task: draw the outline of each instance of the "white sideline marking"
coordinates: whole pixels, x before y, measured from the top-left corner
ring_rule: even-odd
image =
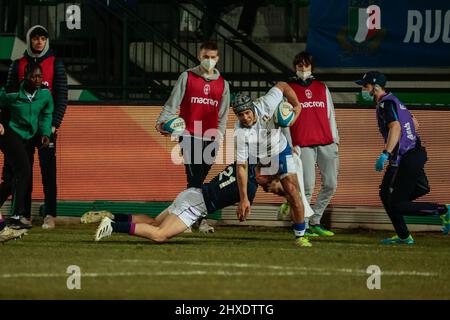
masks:
[[[148,277],[161,276],[202,276],[206,275],[221,276],[266,276],[305,276],[309,274],[305,272],[233,272],[218,270],[220,271],[213,271],[196,270],[192,271],[180,271],[146,272],[121,272],[99,273],[82,273],[81,277],[123,277],[144,276]],[[13,278],[50,278],[67,277],[67,274],[49,273],[14,273],[10,274],[4,274],[0,275],[0,278],[4,279]],[[319,275],[332,275],[331,273],[327,272]]]
[[[367,275],[366,271],[361,269],[350,269],[344,268],[336,269],[332,269],[312,267],[295,267],[272,265],[246,264],[244,263],[222,263],[216,262],[210,263],[206,262],[184,261],[147,260],[137,259],[125,259],[120,262],[126,262],[140,264],[144,263],[186,265],[213,267],[256,268],[264,269],[281,270],[278,272],[248,272],[212,271],[173,271],[141,272],[124,272],[102,273],[83,273],[83,276],[90,277],[99,277],[104,276],[108,277],[131,276],[157,276],[170,275],[174,276],[195,275],[208,275],[231,276],[247,275],[264,276],[288,276],[311,275],[334,275],[338,274],[359,275]],[[384,271],[381,275],[394,276],[413,276],[430,277],[439,276],[439,273],[429,272],[407,271]],[[23,273],[21,274],[6,274],[0,275],[0,278],[29,277],[58,277],[63,276],[58,274],[33,274]],[[118,262],[115,260],[105,260],[108,262]]]
[[[291,270],[303,272],[306,272],[311,275],[331,275],[339,273],[366,275],[367,273],[365,269],[354,269],[342,268],[336,269],[328,268],[306,267],[289,266],[269,265],[250,264],[242,263],[232,263],[210,262],[182,261],[160,260],[130,259],[124,259],[120,262],[140,263],[139,264],[145,263],[186,265],[207,266],[211,266],[243,268],[258,268],[278,270]],[[402,270],[400,271],[382,271],[382,275],[397,276],[422,276],[426,277],[439,276],[439,274],[434,272],[429,272],[407,271]],[[112,259],[107,262],[118,262]]]
[[[310,268],[309,271],[292,271],[270,272],[233,272],[220,270],[214,271],[195,270],[191,271],[168,271],[146,272],[116,272],[94,273],[87,272],[80,275],[83,277],[89,277],[93,278],[100,277],[126,277],[143,276],[147,277],[170,276],[203,276],[207,275],[214,276],[261,276],[265,277],[270,276],[276,277],[293,276],[335,276],[337,273],[342,272],[347,273],[347,275],[365,275],[366,273],[361,270],[343,269],[338,269],[326,271],[319,271],[309,272],[316,268]],[[17,278],[66,278],[68,274],[58,273],[11,273],[7,274],[1,274],[0,278],[4,279]],[[423,276],[427,277],[432,276],[437,276],[436,273],[413,272],[407,271],[401,271],[399,272],[383,272],[382,275],[405,276]]]
[[[201,276],[205,275],[218,276],[278,276],[282,277],[311,276],[332,276],[339,275],[360,276],[367,275],[366,270],[358,269],[338,268],[340,269],[309,267],[282,266],[276,265],[266,265],[239,263],[203,262],[187,261],[148,260],[141,259],[125,259],[120,262],[125,262],[134,263],[142,265],[143,263],[160,264],[187,265],[207,267],[221,267],[251,269],[264,269],[275,270],[266,272],[242,271],[227,271],[221,270],[207,271],[203,270],[181,271],[132,272],[103,272],[96,273],[88,272],[82,273],[82,277],[123,277],[144,276],[148,277],[163,276]],[[5,274],[0,274],[0,279],[17,278],[50,278],[67,277],[67,273],[7,273]],[[383,271],[381,275],[390,276],[404,276],[435,277],[440,275],[434,272],[402,271]],[[102,260],[109,263],[113,262],[117,263],[117,260]]]

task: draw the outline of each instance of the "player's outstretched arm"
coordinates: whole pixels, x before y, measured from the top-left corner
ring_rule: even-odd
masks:
[[[237,181],[239,190],[240,200],[237,209],[237,217],[240,221],[244,221],[250,213],[251,206],[248,197],[247,189],[248,177],[248,165],[245,161],[245,163],[237,163],[236,168],[237,166]]]

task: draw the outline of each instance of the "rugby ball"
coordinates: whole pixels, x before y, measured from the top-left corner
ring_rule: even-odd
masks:
[[[162,123],[161,128],[163,130],[169,133],[174,134],[178,134],[178,135],[183,133],[186,127],[186,125],[184,119],[178,116],[174,116]]]
[[[294,108],[293,107],[290,103],[286,101],[282,101],[277,107],[275,110],[274,117],[273,115],[275,124],[281,127],[287,127],[291,126],[294,122],[295,116]]]

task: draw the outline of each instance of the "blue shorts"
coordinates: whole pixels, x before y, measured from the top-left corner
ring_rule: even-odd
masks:
[[[278,156],[279,166],[278,174],[279,172],[280,176],[285,175],[290,173],[294,173],[296,172],[294,167],[292,151],[292,150],[288,143],[286,147]]]
[[[270,161],[270,165],[263,163],[261,175],[272,175],[279,174],[281,179],[285,176],[290,173],[294,173],[296,172],[291,148],[288,144],[284,150],[276,156],[272,157]]]

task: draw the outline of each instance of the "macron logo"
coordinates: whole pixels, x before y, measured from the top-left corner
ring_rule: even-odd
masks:
[[[312,102],[308,102],[300,103],[300,104],[302,108],[325,108],[325,103],[322,101],[310,101]]]
[[[199,104],[203,104],[210,105],[216,107],[218,107],[218,100],[211,99],[209,98],[195,97],[191,97],[191,104],[195,104],[193,103]]]

